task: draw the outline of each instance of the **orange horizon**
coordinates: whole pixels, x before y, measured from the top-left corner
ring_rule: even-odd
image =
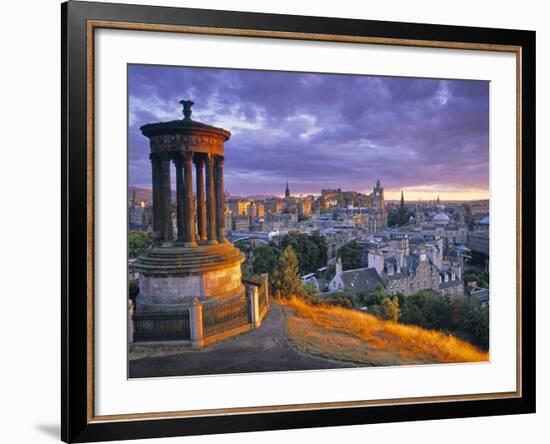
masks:
[[[488,190],[449,191],[436,192],[432,191],[408,190],[404,187],[403,192],[405,201],[431,201],[435,200],[439,197],[440,201],[465,201],[486,200],[490,200],[490,194]],[[385,192],[385,200],[400,200],[401,196],[401,190],[389,190]]]
[[[436,188],[426,187],[430,190],[422,190],[423,186],[419,189],[409,188],[397,189],[385,189],[385,200],[400,200],[402,190],[404,194],[405,201],[434,201],[439,197],[440,201],[465,201],[490,200],[490,194],[488,190],[476,189],[471,189],[456,191],[449,191],[443,190],[438,192]],[[316,196],[320,196],[321,192],[312,193],[295,191],[290,194],[294,197],[305,196],[311,195]],[[367,195],[372,193],[372,188],[361,190],[344,190],[347,191],[356,191]],[[280,198],[284,198],[284,194],[278,193],[258,193],[261,194],[272,195]],[[149,188],[129,185],[129,188],[135,188],[148,191],[152,190]],[[254,195],[254,193],[235,195],[231,194],[233,197]]]

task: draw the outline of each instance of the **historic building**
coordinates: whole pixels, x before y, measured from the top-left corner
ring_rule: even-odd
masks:
[[[383,282],[375,269],[366,267],[357,269],[348,270],[344,271],[342,268],[342,263],[339,257],[335,265],[335,275],[329,283],[328,288],[330,292],[348,290],[360,293],[367,293],[374,290],[379,286],[384,286]]]
[[[358,243],[365,251],[363,262],[364,267],[358,269],[341,271],[341,275],[353,276],[352,281],[336,276],[329,285],[330,290],[341,289],[362,292],[366,289],[378,284],[382,285],[390,295],[398,294],[409,295],[422,290],[431,290],[443,295],[462,295],[464,291],[460,266],[445,264],[443,260],[443,246],[441,238],[433,239],[416,238],[411,239],[408,233],[399,232],[373,237]],[[374,278],[373,272],[378,276],[378,280]]]
[[[372,204],[374,209],[382,213],[385,212],[386,209],[384,197],[384,189],[381,185],[380,179],[378,179],[371,195],[372,197]]]
[[[451,248],[458,245],[462,245],[468,243],[468,229],[467,225],[454,222],[446,213],[439,211],[441,212],[436,213],[429,222],[420,222],[419,220],[415,220],[412,224],[407,224],[406,229],[412,232],[419,233],[424,236],[440,237],[444,239],[445,243],[445,246]]]
[[[250,218],[247,216],[242,215],[232,216],[232,224],[231,229],[234,231],[240,232],[244,232],[249,231],[250,227]]]
[[[264,204],[265,211],[268,215],[272,215],[279,214],[283,211],[284,207],[284,202],[282,199],[278,198],[270,198],[265,200],[264,199],[263,205]]]
[[[389,294],[393,294],[400,293],[406,295],[415,293],[421,290],[432,289],[439,289],[440,279],[440,274],[439,270],[428,258],[425,250],[422,250],[417,254],[405,257],[401,262],[395,258],[391,259],[387,259],[384,263],[384,267],[382,275],[386,288]]]
[[[265,206],[263,202],[257,202],[256,205],[256,214],[258,218],[264,218],[265,216]]]
[[[146,219],[146,209],[143,203],[139,203],[131,202],[128,207],[128,214],[129,230],[132,231],[139,230],[143,230],[147,228]]]
[[[370,214],[371,224],[370,231],[372,232],[385,229],[387,226],[387,220],[388,218],[386,205],[384,195],[384,189],[381,185],[380,179],[378,179],[372,193],[368,197],[368,206],[371,210]]]
[[[225,202],[228,208],[232,215],[237,216],[242,216],[248,214],[248,209],[252,202],[250,199],[234,198],[230,198]]]
[[[128,208],[128,224],[130,231],[147,231],[151,229],[152,221],[152,209],[148,206],[146,202],[142,200],[138,200],[136,196],[136,190],[135,187],[132,191],[132,198],[129,203]]]
[[[473,252],[479,253],[485,256],[489,256],[489,230],[480,230],[468,233],[468,248]]]
[[[423,290],[432,290],[443,295],[462,295],[464,290],[462,281],[452,269],[440,270],[427,256],[424,251],[419,254],[412,255],[406,258],[402,267],[400,267],[397,261],[387,261],[385,264],[383,279],[386,288],[389,294],[395,294],[400,293],[406,295],[413,294]]]
[[[311,215],[312,214],[313,202],[313,197],[311,196],[306,196],[308,197],[301,198],[299,199],[298,206],[298,213],[300,216],[304,216],[306,217]]]
[[[375,232],[387,228],[387,209],[384,194],[384,190],[379,179],[376,184],[372,191],[369,195],[353,191],[343,191],[339,188],[333,189],[321,189],[321,195],[315,202],[314,208],[322,212],[334,211],[341,212],[346,211],[361,216],[362,221],[361,225],[370,232]]]
[[[258,325],[267,308],[265,303],[258,309],[258,297],[254,289],[243,284],[240,267],[244,259],[243,253],[227,240],[224,183],[224,144],[231,136],[230,132],[191,119],[193,101],[180,101],[183,106],[184,119],[143,125],[141,131],[150,141],[150,157],[152,170],[153,228],[154,245],[139,256],[133,266],[139,274],[139,293],[136,300],[135,315],[136,336],[144,341],[159,337],[161,341],[180,339],[190,341],[197,347]],[[176,239],[172,228],[170,163],[176,167]],[[174,317],[170,322],[163,317],[167,314]],[[195,179],[196,199],[192,193]],[[158,313],[154,318],[150,313]]]

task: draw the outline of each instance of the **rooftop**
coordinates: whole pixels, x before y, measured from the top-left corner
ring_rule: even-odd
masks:
[[[375,268],[363,268],[359,269],[346,270],[342,273],[341,277],[344,284],[345,288],[351,289],[358,292],[369,292],[374,290],[379,285],[383,285],[383,284]]]
[[[445,213],[441,212],[433,216],[432,221],[441,222],[448,221],[451,219]]]

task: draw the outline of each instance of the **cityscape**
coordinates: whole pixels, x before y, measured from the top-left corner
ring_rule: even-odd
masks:
[[[232,196],[226,193],[224,217],[229,240],[251,253],[256,249],[272,244],[280,245],[283,238],[292,232],[310,235],[317,232],[324,238],[327,247],[326,262],[316,270],[310,270],[300,278],[322,293],[339,290],[353,290],[348,279],[328,282],[321,277],[329,267],[336,268],[339,250],[352,242],[360,252],[359,269],[375,266],[378,276],[394,276],[385,282],[377,279],[369,286],[384,285],[393,294],[407,294],[429,289],[448,294],[463,294],[465,290],[475,295],[483,306],[489,306],[489,289],[479,287],[475,281],[469,281],[469,287],[464,288],[462,277],[465,265],[474,264],[488,274],[489,242],[489,200],[443,202],[436,196],[433,200],[408,202],[403,192],[401,201],[385,201],[382,182],[378,179],[370,194],[334,189],[322,189],[318,195],[292,196],[288,182],[284,190],[284,197],[270,196]],[[149,190],[132,188],[129,206],[129,231],[152,233],[153,216]],[[412,255],[419,256],[422,250],[438,272],[434,278],[422,283],[408,264]],[[171,208],[173,236],[177,237],[175,201]],[[402,267],[409,273],[398,279]]]
[[[320,159],[297,170],[300,158],[277,159],[277,170],[262,165],[270,159],[239,157],[239,140],[244,146],[265,130],[257,127],[259,101],[249,116],[250,124],[238,122],[231,99],[222,107],[216,90],[216,106],[201,114],[225,128],[194,120],[193,100],[181,100],[183,119],[149,124],[169,115],[168,111],[157,111],[153,119],[140,96],[145,80],[178,77],[193,83],[195,95],[205,78],[214,83],[211,70],[201,76],[200,69],[136,66],[129,79],[139,79],[139,87],[130,90],[130,131],[128,203],[129,359],[131,377],[186,375],[433,363],[487,361],[489,349],[489,267],[488,108],[473,116],[469,108],[488,101],[488,88],[479,82],[418,79],[369,79],[365,87],[399,91],[389,109],[398,108],[403,128],[420,124],[406,119],[409,104],[422,112],[428,123],[421,141],[437,145],[434,134],[439,131],[456,149],[453,155],[445,147],[433,152],[422,144],[380,154],[379,161],[357,159],[365,174],[356,175],[356,165],[343,163],[328,170]],[[334,161],[340,155],[310,140],[324,131],[318,127],[326,115],[305,114],[304,108],[316,106],[310,95],[292,112],[310,122],[310,127],[299,126],[295,135],[305,156]],[[246,80],[259,90],[264,112],[275,114],[280,102],[263,89],[285,73],[244,72],[241,84]],[[288,89],[309,90],[310,84],[340,85],[361,80],[353,77],[295,74]],[[383,141],[369,129],[361,136],[360,149],[376,153],[375,143],[394,143],[395,136]],[[294,124],[292,119],[270,117],[273,152],[286,137],[274,126]],[[148,163],[133,152],[132,140],[151,141]],[[402,161],[391,162],[396,154],[410,158],[411,172]],[[417,127],[402,130],[404,140],[419,132]],[[429,170],[431,183],[416,174]],[[255,76],[265,80],[263,87],[251,82]],[[450,112],[447,123],[444,107],[457,104]],[[414,87],[419,96],[412,98],[406,87]],[[415,167],[415,158],[422,158],[422,167]],[[263,178],[254,174],[256,169],[265,171]],[[384,167],[370,167],[383,159]],[[353,103],[345,102],[344,113]],[[397,339],[406,345],[395,347]],[[224,80],[225,70],[217,70]]]

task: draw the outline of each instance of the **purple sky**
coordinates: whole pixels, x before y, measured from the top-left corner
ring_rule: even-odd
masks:
[[[148,140],[138,131],[142,124],[182,118],[179,102],[182,98],[194,100],[193,119],[224,128],[233,133],[226,145],[225,186],[232,195],[281,194],[288,179],[292,194],[318,194],[321,188],[338,187],[348,190],[368,191],[380,177],[388,198],[395,198],[402,188],[410,198],[488,198],[489,166],[489,83],[482,81],[422,79],[367,76],[299,73],[130,65],[129,70],[129,186],[151,188],[151,177]]]

